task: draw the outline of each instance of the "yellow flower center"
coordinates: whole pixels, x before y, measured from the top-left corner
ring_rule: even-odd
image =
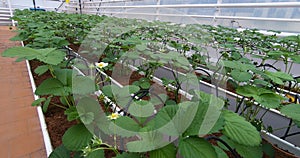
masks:
[[[119,114],[117,113],[112,113],[109,117],[108,115],[109,119],[114,120],[118,118],[119,118]]]

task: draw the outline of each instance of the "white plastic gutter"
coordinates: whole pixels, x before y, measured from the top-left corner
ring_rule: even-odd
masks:
[[[53,150],[50,139],[46,124],[44,115],[42,111],[41,106],[38,106],[37,109],[40,125],[42,132],[44,143],[46,151],[47,157],[49,157],[49,156]],[[30,67],[28,60],[26,60],[26,64],[28,72],[28,74],[30,79],[33,95],[35,100],[39,99],[39,96],[35,95],[36,86],[34,81]],[[23,42],[21,42],[22,44],[22,46],[24,46]]]

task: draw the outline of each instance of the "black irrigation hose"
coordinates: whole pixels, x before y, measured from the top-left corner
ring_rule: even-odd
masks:
[[[285,134],[283,134],[285,135],[280,138],[284,140],[285,140],[288,135],[289,132],[292,124],[292,120],[291,118],[287,129],[286,130]]]
[[[65,56],[70,56],[75,57],[75,58],[71,60],[74,60],[76,58],[81,59],[83,61],[84,61],[85,64],[88,68],[89,66],[88,61],[84,58],[82,57],[77,53],[67,46],[63,47],[66,49],[67,49],[67,55]],[[68,61],[67,66],[69,63]]]
[[[235,112],[236,114],[239,110],[245,98],[245,96],[243,96],[237,107],[237,110],[236,108]]]
[[[211,140],[215,140],[220,142],[224,145],[225,145],[228,150],[233,154],[234,158],[240,158],[240,157],[236,151],[234,149],[230,147],[230,145],[220,138],[215,136],[209,136],[204,139],[208,141]]]
[[[300,132],[296,132],[294,133],[293,133],[285,135],[285,137],[281,137],[281,139],[286,139],[284,138],[288,137],[300,134]]]
[[[266,67],[269,67],[275,69],[276,71],[280,71],[280,70],[272,65],[268,64],[261,64],[255,67],[259,68],[257,67],[263,67],[265,71]]]
[[[199,68],[199,67],[194,70],[197,70],[201,71],[208,75],[211,80],[211,76],[209,72],[203,68]]]
[[[57,11],[62,7],[65,2],[64,0],[56,9],[55,7],[55,11]]]
[[[123,111],[128,114],[128,112],[127,112],[129,108],[130,105],[135,97],[138,96],[139,98],[143,98],[145,96],[149,93],[149,90],[141,90],[137,92],[136,92],[131,98],[125,107]],[[139,96],[137,95],[141,94],[141,96]]]
[[[68,67],[72,60],[76,59],[78,57],[75,55],[69,54],[65,57],[69,58],[67,60],[66,67]]]

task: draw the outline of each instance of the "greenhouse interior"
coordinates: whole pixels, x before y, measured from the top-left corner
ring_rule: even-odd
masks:
[[[300,0],[294,0],[21,0],[0,0],[0,108],[1,158],[202,158],[300,158]]]

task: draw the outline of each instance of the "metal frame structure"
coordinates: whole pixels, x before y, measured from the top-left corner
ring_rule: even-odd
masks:
[[[201,19],[207,19],[211,20],[211,25],[216,25],[218,22],[218,20],[226,20],[230,22],[243,21],[256,21],[261,22],[265,21],[270,22],[293,23],[300,26],[300,17],[293,18],[273,17],[264,17],[246,16],[226,15],[222,14],[221,9],[228,9],[232,8],[235,9],[239,9],[243,8],[247,9],[270,8],[270,9],[277,8],[300,8],[300,2],[279,2],[257,3],[223,3],[222,0],[218,0],[217,3],[211,4],[172,4],[164,5],[166,4],[161,4],[161,0],[153,0],[154,3],[150,5],[135,5],[131,2],[144,1],[142,0],[81,0],[82,12],[87,14],[108,15],[118,15],[116,14],[125,15],[153,16],[156,16],[156,21],[158,16],[169,17],[185,17]],[[179,14],[173,13],[167,14],[162,12],[162,9],[214,9],[214,14],[205,15],[197,14]],[[137,11],[128,11],[128,9],[135,9],[140,10],[145,9],[153,9],[154,11],[150,13],[143,12]],[[71,5],[65,6],[69,12],[77,8],[78,11],[78,5]]]

